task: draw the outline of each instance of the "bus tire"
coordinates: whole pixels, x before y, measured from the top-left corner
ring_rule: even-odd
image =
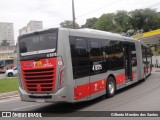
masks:
[[[144,78],[143,77],[142,82],[145,82],[146,78]]]
[[[116,83],[114,78],[113,77],[109,77],[106,83],[106,97],[109,98],[114,96],[116,91]]]
[[[12,77],[13,75],[14,74],[10,72],[9,74],[8,72],[8,77]]]

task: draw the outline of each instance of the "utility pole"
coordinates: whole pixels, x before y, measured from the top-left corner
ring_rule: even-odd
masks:
[[[75,29],[75,15],[74,4],[74,0],[72,0],[72,9],[73,21],[73,29]]]

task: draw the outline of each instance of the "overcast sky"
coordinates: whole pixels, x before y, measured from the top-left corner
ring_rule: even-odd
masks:
[[[27,24],[30,20],[34,20],[43,21],[43,24],[44,28],[57,27],[59,26],[59,23],[64,21],[65,20],[72,20],[72,16],[71,1],[73,0],[0,0],[0,22],[10,22],[14,23],[14,27],[15,39],[17,39],[18,34],[18,30],[27,25]],[[98,17],[102,15],[104,13],[108,13],[115,12],[118,10],[125,10],[130,11],[136,9],[149,7],[152,8],[156,8],[159,13],[160,11],[160,0],[74,0],[75,2],[75,8],[76,22],[81,25],[84,24],[87,18]]]

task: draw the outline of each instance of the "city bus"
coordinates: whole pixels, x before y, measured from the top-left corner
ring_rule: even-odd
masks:
[[[54,28],[44,30],[26,34],[19,36],[17,46],[18,56],[19,86],[20,97],[22,101],[33,102],[68,102],[72,103],[91,100],[101,96],[112,97],[115,95],[116,91],[130,85],[142,80],[144,81],[151,73],[152,68],[151,63],[151,52],[149,47],[142,42],[128,37],[125,37],[115,33],[106,32],[98,30],[86,29],[76,29]]]
[[[14,62],[13,58],[0,58],[0,73],[5,73],[6,70],[11,69],[14,67]]]

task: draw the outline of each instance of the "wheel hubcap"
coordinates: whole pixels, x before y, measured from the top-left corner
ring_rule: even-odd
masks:
[[[114,92],[114,86],[113,82],[109,82],[109,91],[112,95]]]

